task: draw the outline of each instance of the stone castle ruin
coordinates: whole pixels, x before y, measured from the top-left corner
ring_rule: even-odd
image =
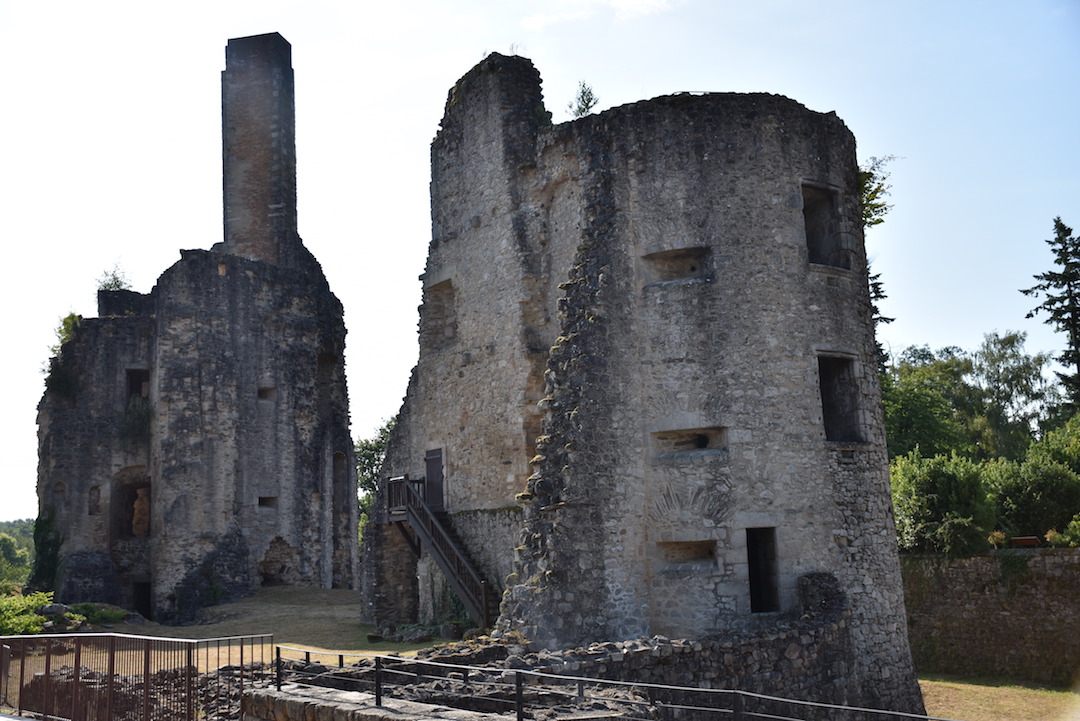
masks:
[[[435,618],[451,593],[476,621],[548,650],[652,636],[725,638],[720,683],[805,694],[795,679],[829,679],[828,699],[919,712],[922,708],[910,656],[892,517],[854,138],[835,113],[816,113],[787,98],[764,94],[679,94],[628,105],[553,126],[543,106],[539,75],[528,60],[492,54],[452,88],[432,151],[432,237],[423,281],[419,357],[389,445],[375,516],[365,533],[362,581],[365,620],[383,627]],[[779,648],[777,664],[733,662],[748,648]]]
[[[229,40],[223,82],[224,240],[209,250],[182,250],[180,260],[162,274],[151,292],[99,291],[99,318],[83,318],[53,364],[39,411],[39,511],[59,546],[47,567],[60,599],[68,602],[109,600],[162,621],[184,621],[206,605],[247,594],[262,584],[355,588],[357,567],[356,480],[343,358],[345,335],[342,306],[330,290],[320,267],[297,234],[293,80],[290,45],[278,34]]]

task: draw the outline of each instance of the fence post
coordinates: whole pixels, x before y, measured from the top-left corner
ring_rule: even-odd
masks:
[[[276,690],[280,692],[282,685],[282,668],[283,664],[281,656],[281,646],[275,646],[275,664]]]
[[[20,674],[18,692],[18,710],[20,717],[22,713],[25,695],[22,690],[25,688],[25,677],[27,653],[26,645],[27,641],[23,638],[20,645]]]
[[[81,662],[82,640],[82,636],[75,636],[75,648],[73,666],[73,684],[71,696],[71,718],[75,721],[82,721],[83,714],[80,712],[79,701],[79,690],[81,686]]]
[[[344,655],[342,654],[338,654],[338,667],[339,669],[343,668],[344,664],[343,659],[344,659]]]
[[[515,703],[516,717],[517,721],[524,721],[523,683],[522,673],[519,671],[515,671]]]
[[[375,705],[378,707],[382,705],[382,668],[381,657],[375,657]]]
[[[735,696],[733,706],[733,721],[744,721],[745,718],[744,713],[744,697],[741,691],[735,690]]]
[[[151,650],[151,643],[150,639],[146,639],[144,643],[144,653],[143,674],[144,682],[143,686],[144,690],[143,695],[143,717],[144,721],[150,721],[150,672]]]
[[[243,698],[244,686],[245,660],[244,655],[245,639],[241,638],[240,643],[240,661],[238,677],[239,675],[239,685],[240,697]],[[231,646],[229,652],[229,660],[231,665]]]
[[[51,691],[51,680],[52,640],[48,638],[45,642],[45,660],[44,683],[44,690],[42,698],[42,706],[41,711],[43,711],[47,720],[52,715],[54,695]]]
[[[117,639],[115,634],[110,634],[109,639],[107,669],[106,715],[107,718],[112,719],[113,715],[114,689],[115,665]]]
[[[189,721],[195,721],[194,704],[195,698],[193,666],[194,662],[194,641],[186,645],[186,661],[185,676],[187,693],[186,710],[186,719]]]

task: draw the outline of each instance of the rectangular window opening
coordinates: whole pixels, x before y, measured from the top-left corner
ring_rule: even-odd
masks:
[[[127,369],[126,374],[127,396],[129,400],[133,397],[148,398],[149,394],[150,371],[147,369]]]
[[[455,290],[450,279],[447,279],[424,289],[423,305],[421,310],[420,333],[422,343],[431,348],[441,348],[452,344],[455,340],[457,329]]]
[[[862,442],[858,421],[858,393],[854,370],[854,361],[850,358],[826,356],[818,356],[819,378],[823,420],[827,440],[841,442]]]
[[[835,190],[818,186],[803,185],[802,189],[805,232],[810,263],[848,269],[852,268],[850,254],[842,242],[838,214],[839,203],[838,194]]]
[[[652,444],[655,457],[665,459],[684,457],[694,454],[725,452],[727,448],[727,433],[724,427],[715,426],[709,427],[652,432]]]
[[[746,528],[747,551],[751,607],[751,613],[777,612],[780,610],[777,553],[775,527]]]
[[[657,283],[690,279],[706,278],[710,272],[710,248],[705,246],[699,246],[651,253],[641,257],[644,261],[645,281],[647,285]]]
[[[259,387],[257,391],[257,397],[259,401],[273,402],[276,401],[276,388],[272,387]]]
[[[258,499],[258,508],[276,509],[278,505],[278,496],[260,496]]]
[[[701,541],[667,542],[659,542],[657,546],[661,560],[668,566],[710,566],[715,563],[716,555],[716,540],[703,540]]]

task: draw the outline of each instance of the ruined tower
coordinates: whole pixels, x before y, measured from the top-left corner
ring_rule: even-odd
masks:
[[[84,318],[53,364],[39,411],[39,514],[60,543],[52,565],[59,600],[112,601],[163,621],[188,620],[205,605],[247,594],[262,584],[352,588],[356,578],[356,483],[343,358],[345,332],[342,307],[297,234],[293,89],[290,44],[277,33],[230,40],[222,80],[223,113],[224,239],[210,250],[182,250],[180,260],[164,272],[151,292],[99,291],[99,318]]]
[[[728,675],[700,682],[911,711],[922,710],[910,658],[890,501],[854,138],[835,113],[816,113],[785,97],[762,94],[685,94],[656,98],[553,126],[544,110],[538,73],[526,59],[491,55],[453,86],[432,152],[432,239],[423,280],[419,359],[389,445],[384,475],[410,479],[385,482],[375,520],[366,533],[363,579],[367,618],[383,626],[435,615],[442,588],[470,587],[417,520],[426,508],[496,595],[504,591],[497,630],[521,634],[535,646],[555,648],[657,635],[721,638],[731,659],[767,646],[782,650],[775,663],[728,663]]]

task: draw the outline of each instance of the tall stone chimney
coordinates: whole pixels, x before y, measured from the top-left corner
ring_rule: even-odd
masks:
[[[223,181],[224,205],[224,251],[232,254],[278,265],[291,266],[295,254],[291,252],[299,243],[297,231],[294,86],[290,44],[277,33],[228,40],[226,51],[226,68],[222,73]]]

